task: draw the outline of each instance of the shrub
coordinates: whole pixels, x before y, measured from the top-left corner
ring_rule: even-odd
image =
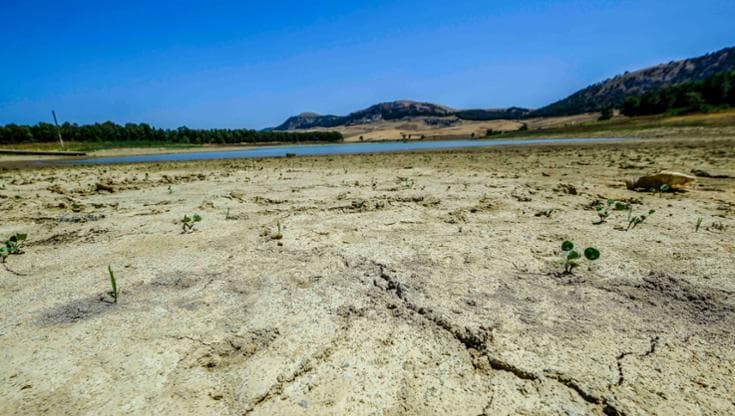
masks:
[[[602,107],[600,118],[599,116],[598,121],[603,121],[611,119],[613,115],[613,109],[611,106],[607,106],[603,108]]]

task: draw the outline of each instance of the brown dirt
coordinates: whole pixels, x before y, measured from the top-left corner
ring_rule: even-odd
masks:
[[[735,414],[735,218],[735,179],[700,178],[687,193],[657,195],[626,190],[622,179],[661,169],[735,175],[735,137],[579,145],[552,145],[445,152],[33,169],[0,172],[0,236],[28,232],[26,254],[9,257],[0,275],[0,414],[253,414],[513,415],[517,414],[718,415]],[[561,274],[559,245],[565,239],[599,248],[603,256],[592,265],[582,264],[573,275]],[[626,233],[626,215],[615,211],[607,222],[596,226],[595,202],[612,198],[631,202],[635,214],[656,210],[644,223]],[[117,304],[107,302],[108,264],[114,269],[122,293]],[[192,233],[181,234],[181,217],[196,212],[204,217]]]

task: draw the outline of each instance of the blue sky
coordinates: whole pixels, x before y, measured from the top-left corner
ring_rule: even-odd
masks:
[[[435,102],[459,108],[539,107],[585,86],[621,72],[672,60],[700,55],[735,44],[735,1],[530,1],[518,2],[468,1],[272,1],[268,2],[142,1],[109,2],[93,1],[0,1],[0,124],[48,122],[53,108],[64,122],[88,123],[110,120],[120,123],[145,122],[161,127],[224,128],[260,128],[278,124],[287,117],[304,111],[344,114],[384,100],[413,99]]]

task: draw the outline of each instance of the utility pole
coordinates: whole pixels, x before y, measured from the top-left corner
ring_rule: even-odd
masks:
[[[52,113],[55,125],[56,126],[57,136],[59,140],[61,147],[63,148],[65,147],[61,134],[60,129],[58,124],[56,115],[54,110],[52,110]]]

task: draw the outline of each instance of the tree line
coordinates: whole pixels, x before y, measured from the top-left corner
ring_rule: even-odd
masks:
[[[735,106],[735,70],[716,74],[698,81],[689,81],[672,86],[647,92],[641,95],[631,96],[626,97],[621,112],[628,116],[653,115],[667,112],[677,114],[692,112],[705,112],[715,109]]]
[[[109,122],[81,125],[66,123],[58,127],[64,141],[79,142],[154,142],[204,144],[218,144],[268,142],[307,142],[311,141],[336,142],[343,140],[343,135],[338,132],[295,132],[261,131],[246,129],[190,129],[186,127],[180,127],[176,129],[164,129],[156,128],[144,123],[129,123],[122,125]],[[54,142],[58,140],[56,125],[41,122],[35,125],[26,125],[8,124],[0,127],[0,144],[12,144]]]

